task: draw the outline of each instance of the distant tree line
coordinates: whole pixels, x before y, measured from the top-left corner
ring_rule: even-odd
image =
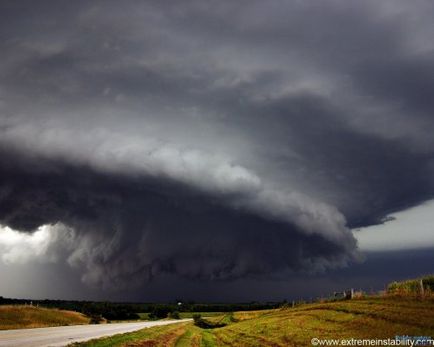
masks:
[[[80,312],[89,316],[96,320],[100,317],[110,320],[133,320],[140,319],[139,313],[148,313],[149,319],[159,319],[168,317],[175,318],[179,317],[179,312],[226,312],[258,310],[277,308],[282,306],[282,302],[270,302],[262,303],[258,302],[242,303],[210,303],[212,304],[188,302],[164,303],[124,303],[108,302],[86,301],[54,300],[44,299],[46,300],[37,300],[5,298],[0,296],[0,305],[19,305],[31,304],[49,308],[55,308]]]

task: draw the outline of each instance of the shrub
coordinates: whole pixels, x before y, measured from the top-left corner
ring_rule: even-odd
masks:
[[[170,313],[170,309],[169,309],[165,307],[160,307],[156,306],[149,314],[149,319],[153,320],[158,319],[167,318],[169,313]]]
[[[197,325],[202,319],[200,314],[193,314],[193,317],[192,315],[194,322],[194,324]]]
[[[99,324],[104,321],[103,317],[101,315],[93,314],[91,315],[90,316],[90,322],[88,323],[93,324]]]
[[[177,311],[172,311],[174,312],[170,312],[168,316],[169,318],[174,319],[179,319],[181,318],[179,312]]]
[[[195,325],[201,328],[206,329],[210,329],[222,327],[227,325],[224,323],[219,322],[215,323],[210,322],[202,318],[200,314],[195,314],[193,315],[194,325]]]

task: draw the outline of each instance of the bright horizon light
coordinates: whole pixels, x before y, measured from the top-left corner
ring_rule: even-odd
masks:
[[[55,234],[51,232],[52,225],[44,225],[39,227],[35,232],[27,233],[14,230],[7,226],[0,225],[0,243],[1,259],[5,264],[18,263],[25,263],[32,259],[45,255],[50,245],[53,241]]]
[[[434,199],[420,205],[389,215],[391,219],[383,224],[370,226],[353,230],[353,234],[358,239],[359,248],[363,251],[382,251],[401,250],[434,247]]]

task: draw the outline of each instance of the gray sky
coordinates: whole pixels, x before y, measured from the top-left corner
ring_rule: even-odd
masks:
[[[205,300],[243,300],[227,288],[248,289],[264,300],[298,295],[314,281],[332,290],[332,280],[350,286],[371,281],[373,286],[385,285],[375,269],[376,263],[391,267],[412,252],[434,246],[434,237],[424,203],[433,198],[434,108],[434,84],[433,3],[397,1],[183,1],[179,2],[135,1],[37,1],[2,1],[0,5],[0,194],[0,275],[0,295],[164,300],[192,294]],[[42,275],[32,282],[32,290],[23,290],[22,276],[29,273]],[[413,276],[427,271],[415,266],[395,276]],[[47,288],[42,273],[58,280],[59,288]],[[169,284],[176,292],[160,290]],[[391,215],[397,219],[382,224]],[[420,212],[398,212],[411,208]]]

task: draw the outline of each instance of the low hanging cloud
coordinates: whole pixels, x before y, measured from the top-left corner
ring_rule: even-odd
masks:
[[[193,176],[196,166],[189,167],[185,161],[179,178],[170,171],[166,175],[164,162],[152,167],[159,174],[153,175],[139,167],[146,166],[146,155],[136,169],[122,170],[122,160],[92,150],[93,160],[84,155],[83,162],[69,152],[62,153],[67,158],[76,158],[73,163],[60,159],[60,151],[54,156],[38,155],[36,144],[32,148],[37,152],[26,151],[27,156],[19,161],[14,153],[15,163],[4,159],[8,156],[3,153],[2,192],[1,204],[5,207],[0,215],[1,221],[21,231],[20,238],[31,237],[21,233],[25,231],[35,234],[44,230],[46,238],[37,255],[51,255],[46,249],[63,249],[63,261],[82,272],[83,281],[91,285],[122,288],[126,285],[140,285],[158,275],[171,274],[193,279],[230,279],[248,276],[260,276],[305,271],[322,271],[327,268],[342,265],[357,258],[354,238],[346,227],[344,218],[337,210],[323,203],[317,203],[301,194],[285,194],[262,187],[258,178],[244,169],[235,167],[235,184],[230,171],[231,166],[224,163],[219,166],[230,168],[224,180],[214,174],[215,165],[203,169],[198,187],[189,181],[183,181],[190,169]],[[111,158],[109,170],[106,162],[98,162],[98,158]],[[75,143],[90,149],[89,143],[82,140]],[[66,148],[73,150],[73,142]],[[58,146],[53,146],[58,151],[63,150]],[[243,174],[240,179],[238,173],[242,170]],[[55,244],[50,244],[52,236]],[[200,184],[207,181],[206,187]],[[168,164],[174,163],[172,157]]]
[[[339,239],[340,234],[348,233],[343,215],[336,209],[291,189],[279,190],[264,182],[253,172],[239,165],[233,164],[230,159],[195,149],[177,148],[174,144],[161,142],[155,139],[127,136],[103,130],[78,134],[59,128],[52,128],[45,123],[43,128],[37,128],[27,125],[21,126],[5,126],[6,130],[2,132],[2,142],[4,146],[18,147],[29,155],[34,155],[86,166],[95,170],[115,175],[125,175],[127,180],[130,175],[150,177],[154,179],[171,180],[178,184],[183,184],[194,189],[199,189],[206,193],[216,195],[228,204],[241,208],[252,210],[267,217],[296,224],[304,233],[319,233],[326,237]],[[37,139],[32,134],[38,134]]]
[[[263,2],[209,1],[207,5],[193,0],[176,7],[154,2],[126,2],[121,13],[116,2],[2,2],[0,28],[6,39],[1,41],[0,94],[0,221],[5,262],[46,261],[63,262],[77,270],[86,284],[123,288],[127,283],[139,286],[156,277],[168,274],[194,280],[209,280],[275,276],[282,278],[294,273],[309,273],[346,265],[359,259],[357,243],[350,229],[376,224],[392,212],[427,201],[434,195],[433,105],[429,98],[433,91],[432,4],[425,2],[412,7],[403,1],[331,1],[327,3],[281,2],[271,5]]]

